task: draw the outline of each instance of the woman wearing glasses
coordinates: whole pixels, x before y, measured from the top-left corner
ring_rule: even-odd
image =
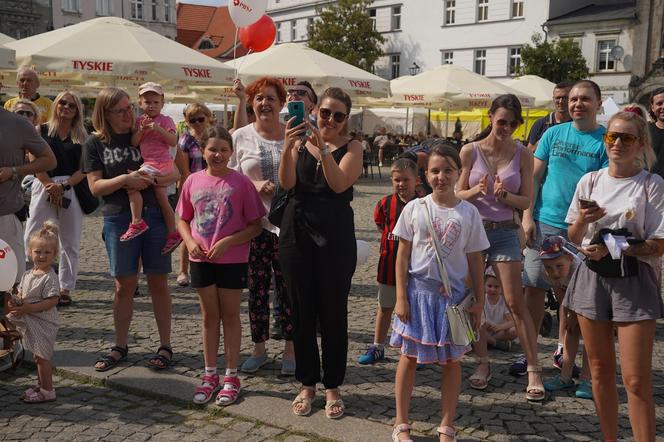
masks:
[[[523,296],[521,284],[521,247],[518,234],[521,227],[515,216],[515,210],[528,208],[532,195],[533,155],[529,150],[512,138],[514,132],[523,121],[520,102],[516,96],[509,94],[496,97],[489,111],[490,125],[476,138],[475,142],[463,146],[460,152],[462,171],[458,185],[457,196],[474,204],[481,215],[490,245],[485,252],[487,262],[491,265],[501,284],[506,302],[514,318],[517,333],[529,361],[536,365],[537,358],[535,330]],[[485,333],[480,333],[481,340],[473,346],[480,362],[475,372],[469,379],[470,387],[481,390],[486,389],[491,376]],[[545,397],[541,378],[538,372],[530,369],[527,396],[528,400],[541,400]]]
[[[566,218],[570,241],[582,244],[587,259],[572,276],[563,305],[576,313],[590,364],[593,395],[604,441],[614,441],[627,435],[618,435],[618,394],[616,386],[616,354],[614,344],[614,329],[617,329],[621,374],[627,395],[628,409],[634,441],[655,441],[656,422],[652,385],[652,356],[657,320],[664,316],[658,277],[664,245],[664,179],[647,171],[655,160],[644,112],[637,106],[629,106],[609,119],[604,141],[609,161],[608,168],[586,174],[579,181]],[[628,245],[617,252],[619,259],[612,259],[605,243],[605,229],[628,236]],[[615,232],[618,228],[627,231]]]
[[[235,130],[232,135],[234,144],[234,151],[228,165],[251,179],[255,186],[266,209],[269,210],[278,182],[278,171],[284,139],[285,125],[279,121],[279,114],[286,101],[286,92],[280,80],[270,77],[264,77],[248,85],[246,92],[256,118],[255,122]],[[282,358],[281,373],[285,375],[293,375],[295,371],[295,358],[293,353],[291,310],[279,261],[278,234],[280,230],[264,217],[262,223],[263,228],[260,235],[251,241],[248,271],[249,305],[249,313],[251,336],[254,346],[253,354],[242,363],[241,370],[246,373],[254,373],[269,361],[265,344],[269,337],[269,321],[270,317],[269,296],[273,272],[275,285],[274,290],[275,301],[281,307],[279,328],[285,342]]]
[[[339,389],[345,377],[348,341],[347,330],[347,300],[356,263],[356,246],[353,211],[350,204],[353,197],[353,185],[362,172],[362,145],[347,135],[351,101],[348,95],[339,88],[329,88],[321,95],[316,128],[308,121],[292,128],[293,118],[288,123],[279,174],[280,183],[284,189],[295,189],[283,214],[279,243],[282,265],[293,309],[296,378],[302,385],[301,390],[292,405],[293,414],[304,416],[310,413],[317,383],[322,382],[326,390],[325,416],[336,419],[344,415],[344,406]],[[321,380],[321,357],[318,350],[316,324],[320,324],[323,375]],[[302,139],[307,129],[313,134],[303,143]]]
[[[73,187],[85,179],[85,175],[81,170],[82,145],[88,136],[83,124],[83,106],[78,96],[69,91],[62,91],[56,98],[47,122],[38,127],[42,137],[49,145],[57,160],[57,167],[49,171],[36,174],[31,188],[30,215],[26,222],[25,239],[26,245],[33,232],[40,229],[46,220],[55,220],[60,230],[59,265],[58,275],[60,287],[60,297],[57,306],[68,306],[72,303],[71,293],[75,288],[79,264],[79,253],[83,219],[83,213]]]
[[[180,134],[177,145],[179,151],[185,154],[176,154],[175,161],[177,167],[180,172],[180,179],[178,185],[178,189],[180,189],[189,175],[206,168],[206,164],[203,158],[202,148],[200,145],[200,140],[202,135],[215,121],[211,111],[208,107],[200,103],[193,103],[186,106],[184,110],[185,126],[185,130]],[[179,286],[186,286],[189,284],[188,263],[189,264],[187,247],[179,247],[180,261],[177,282]]]
[[[160,346],[156,354],[148,362],[149,367],[164,368],[172,357],[170,345],[171,323],[171,299],[166,278],[171,271],[171,257],[161,254],[168,232],[152,188],[153,184],[166,185],[176,181],[178,174],[175,170],[168,176],[154,178],[137,171],[142,163],[140,151],[132,145],[131,140],[134,117],[128,94],[121,89],[110,87],[101,90],[97,96],[92,116],[92,120],[95,131],[84,144],[84,168],[92,194],[103,198],[103,236],[109,260],[110,272],[115,282],[114,318],[115,332],[115,342],[109,353],[101,357],[94,366],[97,371],[107,371],[126,359],[128,352],[128,335],[133,309],[133,298],[138,280],[139,261],[141,262],[147,281],[160,340]],[[150,228],[146,233],[131,241],[121,242],[120,237],[128,227],[131,217],[127,190],[141,191],[144,202],[143,216]]]

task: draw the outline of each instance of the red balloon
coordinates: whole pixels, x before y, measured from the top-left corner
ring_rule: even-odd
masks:
[[[269,48],[274,42],[276,34],[276,27],[272,19],[268,15],[263,15],[260,19],[251,25],[239,28],[239,38],[243,46],[253,52],[260,52]]]

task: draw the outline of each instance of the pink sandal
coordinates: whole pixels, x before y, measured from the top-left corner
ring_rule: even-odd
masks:
[[[146,232],[149,228],[142,218],[138,223],[134,224],[130,223],[128,229],[124,234],[120,236],[120,241],[123,242],[129,241],[137,237]]]
[[[167,255],[171,253],[182,243],[182,239],[179,233],[177,231],[171,233],[167,235],[166,242],[164,246],[161,251],[161,255]]]
[[[205,404],[211,400],[215,392],[219,387],[219,375],[206,375],[203,376],[201,385],[196,388],[193,395],[193,404]],[[204,399],[196,399],[197,395],[204,395]]]
[[[237,376],[225,376],[223,380],[224,385],[217,395],[216,400],[216,405],[221,406],[225,406],[229,405],[233,403],[238,399],[240,391],[241,391],[240,380]]]
[[[40,387],[39,385],[35,385],[35,386],[30,387],[23,392],[20,397],[21,400],[23,400],[28,396],[34,395],[35,394],[40,391]]]
[[[392,433],[392,441],[395,442],[413,442],[411,438],[410,437],[410,432],[411,428],[410,425],[403,423],[405,424],[400,424],[395,426]],[[402,433],[408,433],[408,438],[406,439],[400,439],[399,436]]]
[[[450,438],[452,438],[453,441],[457,441],[456,437],[456,430],[451,426],[438,426],[436,430],[439,437],[439,439],[441,435],[444,435]]]
[[[25,397],[22,398],[23,402],[29,404],[38,404],[42,403],[55,401],[56,397],[55,390],[50,390],[41,389],[37,390],[33,390],[30,394],[27,390]]]

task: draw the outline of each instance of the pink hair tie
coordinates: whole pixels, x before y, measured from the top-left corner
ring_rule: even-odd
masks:
[[[641,117],[644,118],[644,116],[642,110],[638,107],[634,106],[630,106],[623,109],[624,112],[628,112],[636,114]]]

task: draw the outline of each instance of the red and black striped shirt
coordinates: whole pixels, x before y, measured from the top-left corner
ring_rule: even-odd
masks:
[[[382,284],[391,285],[396,285],[396,277],[395,272],[398,242],[399,238],[395,236],[391,233],[394,228],[401,213],[406,204],[395,194],[382,198],[377,204],[374,211],[374,219],[377,226],[381,233],[380,254],[377,273],[377,281]]]

